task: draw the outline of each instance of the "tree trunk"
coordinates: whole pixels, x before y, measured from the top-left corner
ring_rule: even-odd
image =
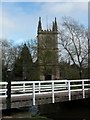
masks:
[[[79,74],[81,80],[82,78],[82,67],[79,68]]]

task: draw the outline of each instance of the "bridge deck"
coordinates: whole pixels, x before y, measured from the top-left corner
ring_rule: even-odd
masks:
[[[82,80],[61,80],[43,81],[17,81],[11,82],[11,108],[15,108],[28,106],[44,104],[59,102],[74,100],[79,99],[84,99],[89,97],[90,89],[90,80],[84,79],[85,80],[80,79]],[[6,82],[0,82],[0,97],[2,100],[2,109],[6,109],[7,101],[7,94],[9,98],[9,90],[7,86],[10,84]]]
[[[25,95],[27,96],[12,97],[11,100],[11,108],[15,108],[24,107],[32,106],[33,104],[32,95],[27,95],[29,96]],[[36,103],[35,102],[36,105],[45,104],[52,103],[52,94],[50,93],[46,94],[40,95],[36,95],[35,101]],[[55,93],[55,102],[62,102],[70,100],[69,99],[68,92],[63,92],[65,93]],[[82,99],[82,91],[78,91],[80,92],[72,92],[72,93],[71,97],[73,101],[74,100]],[[6,109],[6,98],[2,98],[2,108],[5,109]],[[85,99],[86,98],[90,97],[87,95],[89,95],[89,91],[86,91]]]

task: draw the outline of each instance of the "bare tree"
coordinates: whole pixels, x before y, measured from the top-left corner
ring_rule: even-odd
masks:
[[[2,61],[3,65],[4,65],[8,68],[10,66],[12,59],[12,55],[11,57],[12,51],[11,44],[8,40],[4,39],[2,41]]]
[[[31,40],[27,40],[26,43],[27,46],[31,54],[33,62],[35,62],[37,59],[37,40],[35,39],[29,39]]]
[[[13,45],[13,41],[9,41],[9,40],[4,39],[1,41],[2,45],[2,64],[6,66],[8,68],[12,69],[13,65],[14,62],[19,55],[21,48],[20,46],[15,46]]]
[[[84,64],[85,66],[85,62],[86,62],[88,58],[87,59],[88,55],[88,42],[87,35],[87,31],[84,27],[84,26],[79,24],[79,22],[78,22],[73,19],[69,17],[63,17],[63,23],[59,30],[58,29],[59,35],[59,44],[64,48],[61,50],[65,50],[64,51],[63,55],[67,55],[72,64],[73,64],[78,67],[80,78],[82,78],[82,70]]]

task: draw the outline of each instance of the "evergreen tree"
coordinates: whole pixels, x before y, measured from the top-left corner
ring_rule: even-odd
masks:
[[[32,80],[33,78],[32,70],[33,68],[33,64],[30,52],[26,44],[24,44],[22,48],[22,50],[20,54],[15,62],[13,72],[15,79],[24,79],[22,80],[26,79],[24,80],[28,79],[26,80]]]

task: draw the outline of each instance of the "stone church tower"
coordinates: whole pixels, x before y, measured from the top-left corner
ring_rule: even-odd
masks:
[[[49,80],[60,79],[59,69],[58,64],[58,35],[57,24],[56,17],[53,23],[52,24],[52,28],[50,29],[43,30],[42,26],[41,17],[39,17],[38,26],[37,34],[38,46],[38,56],[39,72],[40,80]]]

